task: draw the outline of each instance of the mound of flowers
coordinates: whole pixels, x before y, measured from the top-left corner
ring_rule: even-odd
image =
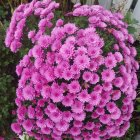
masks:
[[[20,77],[16,94],[17,96],[15,100],[17,107],[17,119],[11,126],[12,130],[19,135],[20,135],[24,132],[38,140],[61,140],[64,138],[71,138],[75,140],[106,140],[115,137],[122,137],[126,132],[130,125],[130,120],[133,110],[133,101],[136,97],[136,88],[138,84],[136,72],[139,66],[137,61],[135,59],[136,51],[132,44],[134,42],[133,37],[127,32],[127,24],[122,21],[123,17],[120,13],[112,13],[100,6],[96,5],[89,6],[78,4],[74,6],[73,12],[69,13],[72,17],[87,17],[87,28],[82,28],[71,22],[66,22],[59,18],[54,25],[53,21],[55,10],[59,8],[59,4],[50,0],[46,0],[38,1],[34,0],[30,3],[21,5],[15,10],[9,27],[7,31],[7,35],[5,41],[6,46],[10,48],[12,52],[17,52],[23,45],[22,43],[28,17],[33,15],[39,19],[38,29],[29,31],[28,34],[28,38],[32,43],[32,47],[19,63],[16,68],[16,74]],[[115,41],[109,45],[106,42],[113,39]],[[49,34],[47,31],[48,29],[52,31]],[[107,35],[110,38],[106,39]]]

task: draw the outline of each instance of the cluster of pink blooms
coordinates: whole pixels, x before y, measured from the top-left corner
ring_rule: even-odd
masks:
[[[78,4],[74,6],[74,10],[71,14],[76,17],[88,17],[88,23],[87,28],[82,29],[73,23],[64,23],[63,19],[58,19],[55,25],[53,25],[52,21],[55,9],[59,7],[59,3],[49,0],[38,1],[34,0],[30,3],[20,5],[14,12],[7,34],[5,41],[7,47],[9,47],[13,52],[17,52],[22,46],[22,40],[25,27],[26,21],[29,16],[34,15],[40,19],[38,26],[38,30],[30,30],[27,37],[32,41],[33,46],[18,64],[16,68],[17,75],[21,77],[16,91],[17,97],[15,100],[17,107],[17,120],[11,126],[13,131],[19,135],[20,135],[24,132],[38,140],[61,140],[66,137],[72,138],[75,140],[106,140],[115,137],[122,137],[130,126],[130,120],[133,110],[133,101],[136,97],[136,92],[135,90],[138,84],[137,80],[136,71],[139,67],[138,62],[133,58],[137,55],[135,48],[131,45],[134,41],[132,36],[127,32],[127,24],[122,21],[123,17],[120,13],[112,13],[100,6],[96,5],[91,6]],[[104,39],[97,33],[97,29],[113,36],[116,41],[108,52],[104,54],[104,47],[105,43]],[[52,28],[51,34],[46,34],[46,29]]]

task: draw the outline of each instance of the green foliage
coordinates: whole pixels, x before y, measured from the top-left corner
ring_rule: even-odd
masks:
[[[134,34],[137,30],[135,26],[136,25],[138,24],[138,21],[132,17],[132,12],[130,11],[129,10],[125,16],[124,20],[128,25],[128,30],[130,34]]]

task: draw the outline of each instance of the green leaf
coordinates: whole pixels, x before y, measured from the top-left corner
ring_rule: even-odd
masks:
[[[128,25],[128,30],[130,34],[133,34],[137,31],[135,27],[129,26]]]

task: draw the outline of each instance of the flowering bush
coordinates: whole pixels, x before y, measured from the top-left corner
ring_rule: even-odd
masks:
[[[87,27],[84,29],[72,22],[65,23],[62,19],[58,19],[53,25],[54,11],[59,7],[59,3],[49,0],[38,1],[34,0],[28,4],[20,5],[14,12],[7,34],[5,41],[6,46],[10,48],[12,52],[16,52],[22,47],[23,33],[28,31],[25,25],[27,20],[31,15],[35,15],[39,21],[37,29],[28,32],[28,37],[32,42],[33,46],[18,64],[16,68],[17,75],[21,77],[16,91],[17,97],[15,101],[17,106],[17,120],[11,126],[13,131],[19,135],[25,132],[30,136],[32,136],[39,140],[43,139],[48,140],[52,139],[61,140],[67,137],[76,140],[98,140],[102,139],[105,140],[114,137],[122,137],[129,127],[130,123],[129,123],[133,110],[133,101],[136,97],[137,78],[136,71],[139,66],[137,61],[135,61],[136,51],[132,44],[134,41],[132,36],[127,32],[127,24],[122,21],[123,17],[120,13],[112,13],[97,5],[90,6],[84,5],[82,6],[78,4],[74,6],[74,11],[68,14],[68,15],[79,18],[79,17],[83,17],[87,18]],[[107,43],[108,40],[112,40],[110,44]]]

